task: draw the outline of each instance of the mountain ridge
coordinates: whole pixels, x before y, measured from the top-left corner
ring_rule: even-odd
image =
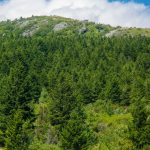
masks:
[[[35,34],[40,34],[40,32],[46,33],[53,32],[60,32],[65,30],[64,34],[69,32],[83,34],[91,32],[96,33],[104,37],[123,36],[143,36],[150,37],[150,29],[148,28],[137,28],[129,27],[131,28],[126,27],[122,27],[118,26],[119,27],[113,27],[109,25],[100,24],[96,23],[86,20],[81,21],[72,19],[70,18],[66,18],[58,16],[31,16],[33,17],[16,19],[12,21],[9,20],[0,22],[0,35],[4,36],[8,33],[6,32],[12,32],[17,30],[17,34],[28,37],[28,36],[32,36]]]

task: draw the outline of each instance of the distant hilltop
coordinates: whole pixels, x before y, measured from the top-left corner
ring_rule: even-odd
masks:
[[[68,18],[61,17],[57,16],[31,16],[33,17],[16,19],[12,21],[9,20],[0,22],[0,34],[1,36],[5,36],[10,32],[16,31],[17,29],[17,34],[19,34],[25,37],[30,37],[36,35],[41,34],[41,32],[45,32],[45,34],[48,34],[50,32],[54,32],[56,33],[63,32],[64,34],[69,32],[81,34],[94,33],[101,35],[101,36],[110,38],[114,36],[132,36],[130,37],[137,36],[143,36],[150,37],[150,29],[132,28],[126,28],[118,26],[119,27],[113,27],[109,25],[99,24],[85,20],[81,21]],[[7,26],[11,27],[9,28],[5,27]]]

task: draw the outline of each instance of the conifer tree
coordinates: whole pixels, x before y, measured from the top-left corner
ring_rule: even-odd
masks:
[[[136,148],[137,149],[141,149],[146,145],[150,145],[150,117],[150,104],[148,90],[147,92],[149,85],[149,80],[145,81],[141,79],[141,78],[137,76],[134,81],[134,82],[132,86],[132,91],[131,96],[132,100],[131,109],[131,113],[133,117],[133,124],[129,126],[130,132],[130,138],[133,142]]]
[[[150,105],[149,101],[144,98],[140,99],[136,99],[138,100],[131,105],[133,105],[132,108],[131,112],[133,117],[133,123],[134,124],[130,125],[130,138],[133,142],[136,148],[137,149],[141,149],[146,145],[150,145],[150,118],[149,120],[150,114],[150,108],[149,110]]]
[[[31,131],[32,125],[30,121],[25,121],[24,118],[22,111],[23,110],[18,110],[14,112],[12,116],[9,117],[9,120],[7,126],[5,142],[5,147],[6,145],[7,150],[28,150],[28,147],[31,141],[30,142],[31,138],[32,130]]]
[[[67,75],[65,78],[64,75],[62,75],[60,81],[58,78],[58,84],[57,82],[56,87],[52,87],[54,88],[50,90],[50,95],[52,99],[51,105],[50,108],[50,118],[52,125],[57,126],[59,129],[61,131],[66,121],[69,120],[71,111],[75,108],[77,101],[76,95],[75,94],[73,90],[73,84]]]
[[[83,106],[78,103],[79,105],[71,112],[70,117],[70,118],[66,123],[61,133],[61,138],[62,146],[64,150],[68,149],[71,150],[80,150],[84,149],[85,150],[89,148],[90,145],[91,147],[93,143],[96,139],[94,135],[90,130],[90,129],[86,122],[86,115],[83,110]]]

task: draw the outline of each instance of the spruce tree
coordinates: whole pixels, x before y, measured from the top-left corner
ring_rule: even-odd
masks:
[[[30,121],[26,121],[22,118],[24,118],[22,110],[18,110],[14,112],[12,116],[9,117],[9,120],[7,126],[5,141],[5,145],[7,149],[8,150],[28,150],[28,147],[31,141],[30,141],[32,133],[31,127],[32,129],[32,123],[31,125]]]
[[[149,109],[150,105],[149,101],[144,98],[140,99],[137,99],[132,105],[131,114],[132,112],[133,120],[133,124],[129,126],[130,132],[130,138],[133,142],[136,148],[137,149],[141,149],[146,145],[150,145],[150,121],[149,117],[150,115],[150,111]]]
[[[51,124],[57,127],[58,127],[59,131],[61,131],[64,126],[65,122],[70,119],[70,114],[75,107],[77,102],[77,98],[75,92],[73,90],[73,84],[70,79],[67,78],[67,75],[65,78],[63,74],[60,80],[58,80],[58,82],[54,87],[50,89],[50,95],[52,100],[50,108],[50,116]]]
[[[86,150],[90,147],[88,146],[92,146],[93,143],[96,139],[94,135],[91,131],[89,127],[86,122],[86,114],[84,113],[83,106],[79,104],[72,112],[71,111],[70,118],[65,125],[61,133],[61,137],[62,147],[64,150],[68,149],[69,150],[82,150],[82,149]]]

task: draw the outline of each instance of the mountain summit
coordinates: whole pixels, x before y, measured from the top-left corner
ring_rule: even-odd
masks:
[[[109,25],[99,24],[94,23],[87,20],[82,21],[65,18],[57,16],[41,16],[35,17],[37,16],[33,16],[29,18],[23,18],[17,19],[13,21],[4,21],[0,22],[0,35],[5,36],[10,32],[14,34],[16,30],[18,32],[15,34],[21,35],[25,37],[30,37],[36,35],[43,35],[43,36],[48,34],[54,32],[57,34],[61,33],[66,34],[70,33],[77,34],[91,34],[89,33],[100,35],[104,37],[123,36],[143,36],[150,37],[150,29],[132,28],[117,27],[113,27]]]

